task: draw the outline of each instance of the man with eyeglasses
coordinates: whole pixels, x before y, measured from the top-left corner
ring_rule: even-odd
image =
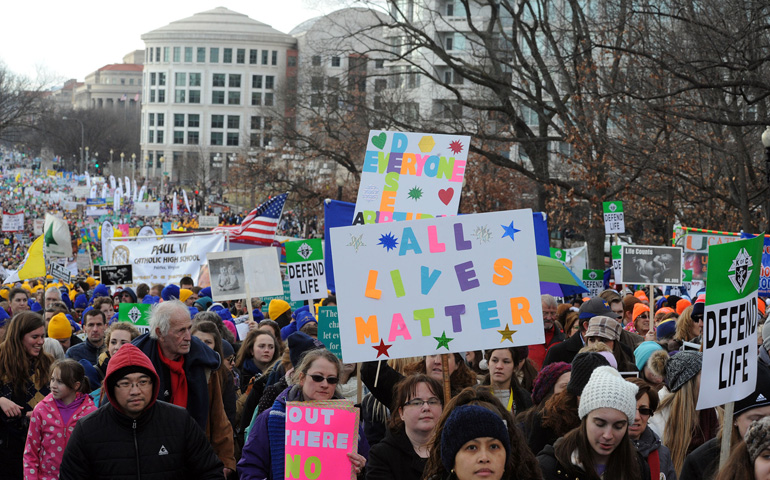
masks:
[[[183,408],[156,400],[160,383],[159,378],[149,358],[133,345],[126,344],[111,358],[104,381],[105,390],[109,403],[76,424],[65,450],[60,470],[60,479],[111,478],[218,479],[223,479],[223,465],[213,451],[202,430]]]
[[[544,293],[541,297],[542,311],[544,327],[545,341],[543,344],[529,346],[529,351],[528,358],[534,363],[537,370],[540,370],[546,355],[547,350],[553,345],[561,342],[565,340],[565,334],[556,326],[555,322],[557,319],[557,303],[555,298],[551,295]]]

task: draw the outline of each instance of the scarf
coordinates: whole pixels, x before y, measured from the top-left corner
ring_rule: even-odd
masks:
[[[274,403],[268,414],[267,428],[268,432],[268,440],[271,457],[271,479],[283,479],[285,472],[285,451],[286,427],[285,423],[286,407],[286,402],[293,401],[303,401],[302,389],[298,385],[294,385],[288,390],[284,403],[277,399]]]
[[[184,356],[180,356],[180,359],[176,361],[171,360],[165,357],[158,342],[158,347],[159,357],[162,363],[169,369],[171,380],[171,403],[183,408],[187,408],[188,390],[186,375],[183,368],[184,362]]]

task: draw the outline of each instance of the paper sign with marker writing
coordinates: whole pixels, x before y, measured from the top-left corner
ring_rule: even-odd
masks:
[[[369,134],[353,221],[353,225],[400,221],[457,214],[470,141],[470,136],[445,135],[426,133],[412,133],[372,130]]]
[[[325,272],[325,266],[323,258],[323,245],[321,239],[311,239],[285,243],[287,270],[287,277],[289,281],[291,293],[291,299],[295,301],[324,298],[328,295]]]
[[[285,478],[304,480],[329,479],[356,479],[355,470],[346,453],[357,451],[360,415],[358,408],[353,407],[351,402],[343,400],[330,400],[321,402],[287,402],[286,407],[285,432]]]
[[[534,231],[531,210],[527,209],[381,224],[332,228],[330,232],[337,292],[341,345],[345,363],[484,349],[499,346],[542,344],[544,337]]]

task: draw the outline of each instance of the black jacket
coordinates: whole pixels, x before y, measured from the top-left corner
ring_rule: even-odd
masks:
[[[65,450],[60,472],[60,480],[80,480],[101,478],[150,480],[155,479],[222,479],[224,466],[215,455],[202,430],[183,408],[158,401],[136,420],[120,413],[109,403],[77,423]]]
[[[568,473],[555,456],[554,446],[548,445],[537,455],[537,459],[542,471],[544,480],[580,480],[587,479],[590,477],[578,467],[573,466],[571,470],[573,469],[578,471],[577,475]],[[649,468],[641,455],[637,451],[637,466],[640,470],[642,480],[650,479],[650,472]]]
[[[584,345],[580,332],[577,332],[563,342],[553,345],[548,350],[545,359],[543,363],[543,367],[552,363],[561,362],[571,363],[572,361],[579,351]]]
[[[694,450],[686,457],[681,471],[679,476],[679,480],[710,480],[716,477],[718,470],[720,454],[720,445],[717,438],[713,438]]]
[[[366,480],[421,480],[427,459],[419,457],[404,430],[394,433],[388,430],[384,439],[379,443],[371,447],[368,461],[366,465]]]

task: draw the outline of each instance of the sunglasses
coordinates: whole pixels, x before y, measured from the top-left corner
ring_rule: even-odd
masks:
[[[639,413],[644,416],[650,416],[653,414],[653,410],[649,408],[641,407],[643,408],[638,408]]]
[[[639,319],[647,319],[650,317],[646,314],[641,314],[636,317]]]
[[[691,317],[694,322],[699,322],[703,320],[703,315],[692,315]]]
[[[338,377],[331,376],[329,377],[325,377],[321,375],[315,374],[311,374],[307,376],[309,377],[316,383],[321,383],[325,380],[326,380],[328,384],[333,385],[337,384],[339,380]]]

